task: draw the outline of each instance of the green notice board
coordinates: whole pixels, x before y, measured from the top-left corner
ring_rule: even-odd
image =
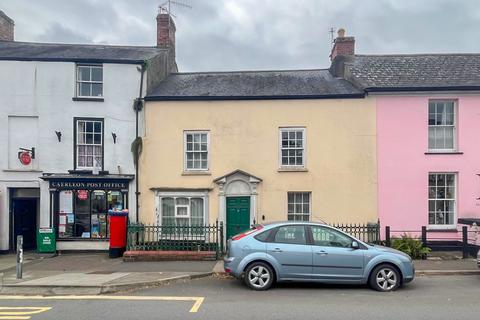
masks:
[[[38,252],[43,253],[55,253],[56,251],[56,242],[55,233],[53,228],[39,228],[37,231],[37,248]]]

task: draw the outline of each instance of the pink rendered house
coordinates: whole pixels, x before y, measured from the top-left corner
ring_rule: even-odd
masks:
[[[368,97],[376,100],[377,114],[378,216],[382,227],[390,226],[392,237],[404,232],[419,236],[423,226],[427,228],[429,240],[461,240],[461,226],[475,222],[480,225],[480,54],[429,54],[407,55],[354,55],[354,37],[349,37],[340,42],[349,49],[339,54],[332,53],[332,65],[330,69],[336,76],[343,77],[365,91]]]

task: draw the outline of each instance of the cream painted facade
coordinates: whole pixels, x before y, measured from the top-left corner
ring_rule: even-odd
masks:
[[[328,223],[364,223],[377,221],[376,121],[374,98],[354,99],[202,101],[147,101],[145,108],[146,129],[140,163],[140,221],[147,223],[157,223],[162,210],[158,197],[179,194],[206,196],[206,219],[211,223],[225,220],[225,200],[232,195],[251,196],[250,221],[262,222],[287,220],[287,192],[303,191],[311,193],[311,221],[323,220]],[[305,170],[287,171],[280,169],[280,142],[279,129],[285,127],[305,127]],[[209,171],[195,173],[185,171],[184,133],[191,130],[209,131]],[[242,170],[229,176],[234,170]]]

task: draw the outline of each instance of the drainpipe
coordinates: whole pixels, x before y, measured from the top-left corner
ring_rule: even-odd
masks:
[[[147,68],[146,62],[143,62],[139,70],[141,73],[140,86],[139,95],[135,102],[136,122],[136,139],[140,138],[139,137],[139,113],[143,107],[142,103],[143,95],[143,86],[144,74]],[[135,197],[136,207],[135,222],[138,223],[139,219],[139,194],[140,196],[139,187],[139,155],[137,151],[135,154],[136,169],[135,167],[136,172],[135,177]]]

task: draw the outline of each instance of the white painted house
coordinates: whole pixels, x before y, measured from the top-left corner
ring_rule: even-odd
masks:
[[[31,43],[11,41],[13,37],[13,21],[0,11],[0,24],[11,24],[12,28],[2,28],[0,34],[0,252],[11,251],[14,247],[16,235],[23,234],[26,250],[35,248],[36,230],[40,227],[54,227],[56,233],[58,250],[107,250],[109,233],[106,212],[111,208],[128,209],[131,221],[137,219],[135,168],[131,146],[136,137],[142,134],[143,125],[141,108],[136,99],[141,98],[170,72],[176,70],[174,51],[174,24],[166,14],[157,15],[157,46],[149,47]]]

